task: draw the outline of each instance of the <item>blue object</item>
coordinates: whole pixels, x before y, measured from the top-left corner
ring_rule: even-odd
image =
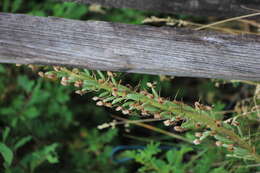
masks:
[[[138,149],[142,150],[146,148],[146,146],[136,145],[132,146],[124,145],[119,145],[121,146],[114,147],[111,153],[111,157],[110,155],[112,161],[116,163],[122,163],[126,162],[130,160],[133,160],[133,158],[123,158],[119,160],[116,159],[116,155],[121,152],[128,150],[138,150]],[[174,148],[175,147],[165,146],[160,146],[158,147],[162,150],[169,150]]]

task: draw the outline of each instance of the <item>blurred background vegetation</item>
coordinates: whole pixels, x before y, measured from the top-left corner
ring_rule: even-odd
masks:
[[[260,169],[255,167],[251,168],[236,159],[224,160],[225,151],[217,148],[209,142],[198,146],[191,145],[153,131],[132,125],[128,127],[120,126],[114,129],[98,130],[97,125],[114,120],[110,115],[121,115],[107,108],[98,107],[90,99],[95,95],[91,93],[83,97],[76,95],[70,87],[65,87],[56,82],[39,78],[31,68],[0,64],[0,152],[2,156],[0,160],[1,165],[0,172],[11,173],[52,173],[60,172],[64,173],[107,172],[125,173],[130,172],[173,172],[180,173],[189,172],[212,173],[239,172],[243,173],[260,171]],[[157,82],[161,96],[182,101],[192,106],[196,100],[204,104],[213,105],[215,110],[229,110],[234,108],[237,101],[251,97],[254,93],[254,86],[238,83],[228,83],[218,80],[183,78],[172,78],[165,76],[159,76],[135,74],[121,74],[122,81],[128,81],[133,86],[139,85],[146,89],[146,82]],[[135,24],[141,24],[144,19],[153,15],[161,17],[166,16],[161,14],[127,9],[113,9],[96,6],[89,6],[72,3],[62,3],[51,0],[0,0],[0,12],[21,13],[38,16],[53,16],[73,19],[90,20],[97,20]],[[127,156],[136,160],[122,163],[114,162],[111,158],[112,149],[119,145],[149,145],[143,152],[129,152]],[[178,19],[187,19],[203,23],[209,19],[178,15],[171,15]],[[165,151],[159,149],[159,143],[179,148]],[[172,128],[163,127],[161,122],[148,123],[174,133]],[[184,133],[187,138],[192,138],[193,132]]]

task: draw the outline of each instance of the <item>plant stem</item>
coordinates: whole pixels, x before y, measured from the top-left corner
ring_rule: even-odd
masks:
[[[196,122],[209,126],[212,130],[221,135],[227,137],[240,147],[245,149],[249,151],[256,161],[260,161],[260,156],[256,153],[255,152],[254,148],[251,146],[232,131],[224,127],[219,127],[216,123],[215,119],[209,116],[209,113],[208,113],[204,111],[199,112],[189,106],[182,103],[177,103],[171,102],[170,101],[171,105],[162,104],[157,101],[157,100],[146,97],[145,96],[126,87],[122,85],[116,84],[118,85],[114,87],[119,87],[124,88],[125,92],[127,92],[127,94],[133,94],[140,95],[140,100],[138,100],[142,103],[148,103],[153,106],[160,109],[160,110],[170,112],[176,114],[181,115],[186,118],[194,120]],[[95,77],[91,77],[75,73],[62,67],[62,71],[67,73],[69,76],[73,76],[80,80],[87,80],[96,81]],[[96,87],[100,89],[103,89],[107,91],[112,92],[112,88],[107,81],[103,83],[98,83],[100,84]],[[147,124],[139,123],[134,122],[134,123],[147,128],[151,128],[152,127],[152,129],[158,131],[158,132],[166,134],[162,129],[157,129],[154,127],[148,125]],[[118,96],[124,97],[124,96],[123,92],[118,92]],[[179,137],[174,136],[178,139]]]

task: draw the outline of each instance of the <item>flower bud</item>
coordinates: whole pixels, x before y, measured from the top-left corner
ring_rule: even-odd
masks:
[[[222,122],[220,120],[216,120],[215,123],[217,127],[221,127],[222,126]]]
[[[69,85],[69,81],[68,83],[69,79],[68,77],[62,77],[61,82],[62,85],[67,86]]]
[[[163,122],[165,126],[170,126],[172,124],[171,121],[172,120],[166,120]]]
[[[148,82],[147,85],[149,88],[153,88],[153,84],[150,82]]]
[[[220,141],[216,141],[215,145],[216,143],[216,147],[217,145],[219,147],[223,145],[224,144]]]
[[[107,71],[107,75],[110,77],[113,77],[114,75],[111,71]]]
[[[112,104],[110,103],[105,103],[105,106],[111,108],[112,106]]]
[[[182,132],[186,130],[180,126],[174,126],[174,130],[178,132]]]
[[[85,94],[87,92],[85,92],[81,90],[76,90],[75,93],[81,95],[81,96]]]
[[[38,75],[41,77],[45,77],[44,73],[41,71],[37,73],[39,74]]]
[[[195,135],[197,137],[202,137],[203,135],[204,134],[200,132],[196,132]]]
[[[83,86],[83,81],[82,80],[78,80],[76,81],[75,81],[74,85],[75,87],[79,87],[79,88]]]
[[[95,104],[98,106],[103,106],[105,104],[101,101],[99,101]]]
[[[161,113],[155,113],[154,116],[155,119],[161,119],[163,117],[159,114]]]
[[[120,106],[118,107],[114,110],[118,111],[122,110],[122,107]]]
[[[53,69],[56,71],[60,71],[60,67],[58,66],[53,66]]]
[[[43,75],[46,77],[46,78],[54,80],[58,78],[57,77],[56,74],[50,73],[48,74]]]
[[[96,96],[91,99],[95,101],[99,100],[99,97]]]
[[[196,139],[192,142],[196,145],[201,144],[201,141],[198,139]]]
[[[122,110],[122,113],[125,115],[130,114],[130,111],[128,110]]]

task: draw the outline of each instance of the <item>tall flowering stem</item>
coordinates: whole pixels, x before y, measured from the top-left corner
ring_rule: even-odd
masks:
[[[61,84],[66,85],[73,84],[78,89],[75,93],[82,95],[90,91],[101,91],[100,95],[93,98],[97,103],[98,106],[104,106],[113,108],[118,111],[122,111],[123,114],[144,115],[151,115],[155,118],[168,118],[168,121],[165,121],[165,125],[174,125],[178,122],[182,122],[182,126],[175,126],[175,131],[183,131],[187,129],[196,127],[200,129],[202,128],[209,129],[201,133],[197,133],[196,137],[199,137],[194,142],[194,144],[199,144],[204,139],[209,136],[213,136],[217,140],[215,145],[224,147],[233,152],[235,157],[253,160],[260,161],[260,156],[256,153],[255,148],[248,143],[241,137],[234,132],[234,128],[228,123],[215,119],[214,112],[204,106],[199,104],[195,105],[198,108],[196,109],[181,102],[168,100],[159,96],[156,91],[154,84],[148,82],[147,86],[151,89],[152,93],[145,91],[136,91],[130,87],[119,84],[115,79],[115,74],[111,72],[103,73],[99,71],[95,72],[91,72],[87,70],[82,71],[77,69],[70,70],[63,67],[54,67],[54,71],[50,71],[45,73],[40,72],[39,74],[43,77],[54,79],[61,78]]]

